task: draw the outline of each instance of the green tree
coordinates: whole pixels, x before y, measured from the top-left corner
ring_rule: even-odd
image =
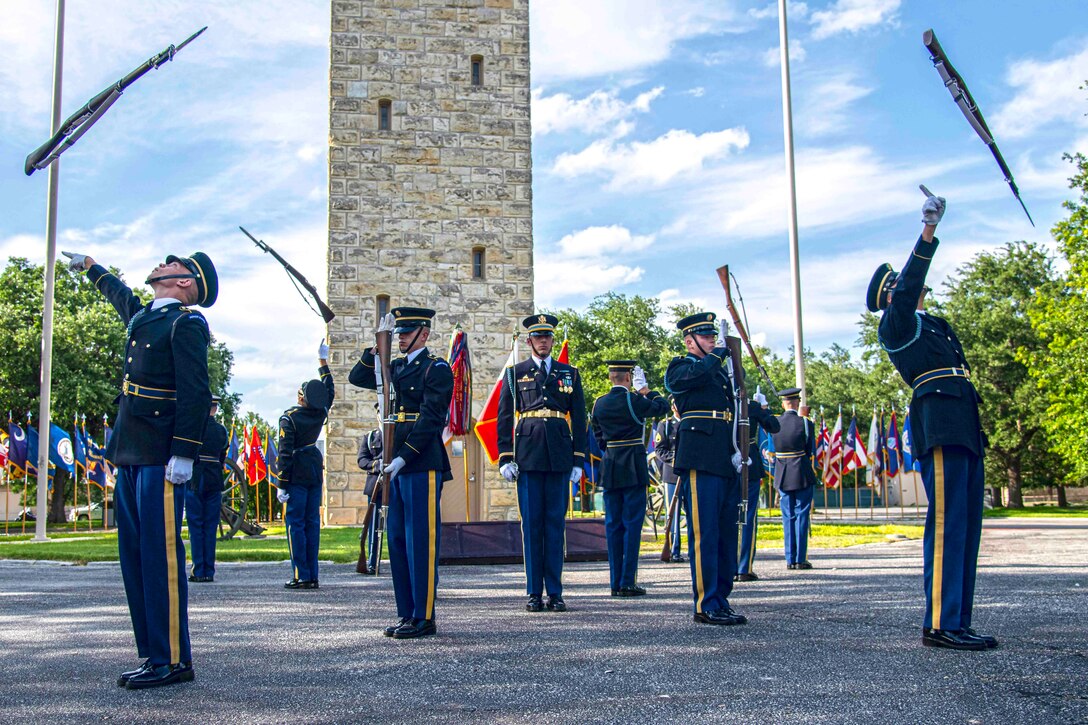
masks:
[[[985,463],[988,480],[1007,484],[1009,507],[1023,507],[1022,487],[1053,483],[1046,456],[1045,408],[1024,361],[1046,350],[1038,332],[1032,325],[1028,313],[1037,295],[1047,295],[1054,282],[1053,264],[1045,250],[1034,244],[1016,241],[995,251],[981,253],[961,268],[948,284],[942,311],[956,331],[972,369],[973,382],[982,399],[980,410],[982,426],[990,441]]]
[[[98,440],[102,439],[104,413],[113,420],[116,413],[115,399],[120,385],[126,331],[113,308],[85,277],[59,265],[56,272],[52,382],[50,407],[53,421],[65,429],[71,429],[74,416],[87,414],[87,431]],[[27,410],[36,415],[38,410],[41,355],[41,319],[43,303],[43,267],[22,258],[10,258],[0,275],[0,408],[10,411],[18,422],[23,423]],[[227,393],[233,361],[231,351],[213,340],[209,353],[209,370],[213,392],[224,398],[223,405],[230,410],[237,405],[239,396]],[[64,503],[70,491],[68,474],[60,472],[55,479],[50,506],[50,522],[64,520]],[[150,298],[148,290],[136,289],[138,296]]]
[[[1088,348],[1088,157],[1078,154],[1065,157],[1077,167],[1069,186],[1077,191],[1078,197],[1063,204],[1070,214],[1051,229],[1059,251],[1068,268],[1056,284],[1041,291],[1029,309],[1031,323],[1041,342],[1041,348],[1024,352],[1023,358],[1039,391],[1044,397],[1046,408],[1043,425],[1048,434],[1052,452],[1060,456],[1066,465],[1065,481],[1078,482],[1088,479],[1088,430],[1083,421],[1088,406],[1088,356],[1085,352]]]

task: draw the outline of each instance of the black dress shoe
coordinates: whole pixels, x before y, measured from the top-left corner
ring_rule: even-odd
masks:
[[[724,626],[730,626],[744,623],[743,621],[739,621],[736,617],[724,614],[720,610],[697,613],[693,614],[693,621],[697,623]]]
[[[996,637],[989,635],[980,634],[971,628],[969,627],[962,630],[965,636],[979,640],[985,644],[987,648],[995,648],[999,646],[999,643]]]
[[[807,561],[800,562],[795,565],[795,568],[801,570],[810,570],[814,567],[810,562],[806,560]]]
[[[787,569],[790,570],[794,570],[798,568],[798,564],[791,563],[787,565]]]
[[[611,589],[611,596],[614,597],[620,596],[619,591],[621,590],[617,589]]]
[[[300,581],[298,588],[303,589],[319,589],[319,581],[315,579],[316,580],[310,580]]]
[[[646,589],[636,585],[621,587],[617,592],[617,596],[624,597],[634,597],[647,595]]]
[[[977,651],[988,649],[986,645],[982,640],[968,636],[962,631],[943,630],[923,628],[923,646],[946,648],[958,650]]]
[[[142,673],[129,678],[126,683],[126,688],[132,690],[167,686],[184,682],[191,682],[196,678],[192,665],[187,662],[171,665],[151,666]]]
[[[412,617],[403,617],[395,624],[384,628],[383,633],[385,637],[393,637],[396,630],[401,627],[412,622]]]
[[[121,673],[117,681],[117,685],[120,687],[125,687],[128,680],[135,676],[139,675],[146,671],[151,666],[149,658],[143,662],[138,668]]]
[[[531,612],[542,612],[544,608],[544,605],[540,596],[535,596],[530,596],[530,597],[525,607],[526,611]]]
[[[687,559],[684,557],[679,555],[671,558],[671,563],[676,563],[678,564],[683,563],[687,563]]]
[[[196,576],[191,574],[190,576],[189,574],[188,581],[191,582],[195,582],[199,579]]]
[[[409,622],[397,628],[392,635],[394,639],[407,639],[433,635],[437,634],[437,627],[434,619],[427,620],[411,619]]]
[[[567,612],[567,606],[561,596],[555,595],[549,595],[547,599],[546,606],[549,611],[560,612]]]
[[[747,624],[747,617],[736,612],[730,607],[727,605],[716,612],[717,615],[724,618],[733,619],[732,624],[739,625]]]
[[[753,572],[749,572],[747,573],[739,573],[734,577],[734,581],[739,582],[757,581],[760,578]]]
[[[209,583],[214,582],[214,576],[189,576],[188,579],[189,582],[198,583]]]
[[[285,583],[284,586],[285,589],[300,589],[300,581],[297,579],[292,579]]]

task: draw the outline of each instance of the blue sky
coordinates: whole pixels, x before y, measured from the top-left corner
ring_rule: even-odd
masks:
[[[62,160],[59,247],[91,254],[140,278],[167,251],[207,250],[220,268],[224,292],[208,315],[213,330],[236,354],[235,386],[248,406],[270,419],[290,401],[299,380],[311,374],[323,324],[304,307],[280,270],[235,230],[240,223],[276,247],[321,288],[325,277],[329,3],[298,0],[146,3],[133,0],[69,0],[65,58],[64,115],[146,58],[206,24],[210,30],[169,64],[140,80]],[[742,284],[755,337],[782,352],[792,342],[776,3],[745,0],[537,0],[532,6],[535,243],[538,305],[580,307],[601,292],[640,293],[723,311],[714,268],[728,262]],[[906,0],[821,0],[790,5],[805,344],[820,351],[834,342],[852,345],[868,274],[882,260],[901,265],[919,228],[920,182],[950,200],[932,279],[942,279],[978,252],[1021,238],[1045,243],[1069,193],[1063,152],[1088,151],[1088,42],[1088,14],[1078,0],[1025,4],[983,2],[923,3]],[[22,176],[22,161],[48,134],[53,20],[50,0],[26,0],[0,8],[0,83],[7,101],[0,115],[0,254],[43,259],[46,175]],[[1029,226],[988,152],[956,110],[921,45],[921,32],[932,26],[986,115],[1038,226]]]

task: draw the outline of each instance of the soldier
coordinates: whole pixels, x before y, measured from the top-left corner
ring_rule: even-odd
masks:
[[[584,394],[578,370],[551,357],[558,317],[539,313],[523,320],[532,354],[506,371],[506,379],[501,391],[497,426],[500,472],[507,481],[517,481],[518,504],[522,522],[528,612],[554,611],[563,612],[568,609],[562,596],[562,575],[565,535],[565,517],[569,500],[570,485],[581,480],[587,438]],[[548,596],[546,604],[541,597],[546,589]]]
[[[740,499],[738,474],[743,459],[736,448],[734,381],[723,363],[727,358],[724,320],[719,334],[714,313],[701,312],[678,321],[688,355],[671,360],[666,373],[666,387],[673,395],[680,415],[679,436],[674,465],[688,491],[686,506],[691,529],[688,548],[693,582],[694,622],[715,625],[736,625],[746,623],[746,618],[732,610],[728,601],[736,571],[737,555],[737,510]]]
[[[188,623],[184,546],[181,537],[185,484],[192,476],[194,463],[198,457],[211,404],[207,359],[210,332],[204,316],[188,305],[212,306],[218,295],[218,278],[212,261],[201,251],[187,257],[170,255],[150,273],[145,283],[152,287],[155,299],[145,306],[127,285],[88,256],[64,252],[72,270],[87,270],[90,281],[112,304],[127,327],[121,392],[116,423],[105,454],[118,468],[115,491],[119,559],[139,656],[146,659],[138,668],[121,674],[117,684],[132,690],[164,686],[194,680]]]
[[[335,395],[334,383],[327,361],[329,349],[323,338],[319,346],[319,378],[303,382],[297,393],[297,404],[284,412],[279,421],[278,462],[279,476],[277,499],[286,505],[285,521],[293,576],[283,587],[292,590],[319,589],[318,559],[320,544],[320,511],[324,473],[323,456],[316,444],[325,423]]]
[[[361,555],[356,568],[357,573],[371,575],[376,572],[380,553],[377,534],[378,530],[377,525],[378,507],[375,499],[381,495],[377,482],[383,466],[382,431],[380,427],[367,433],[360,441],[357,459],[358,467],[366,472],[366,478],[364,492],[368,499],[368,506],[360,537],[360,547]],[[369,549],[369,555],[363,554]]]
[[[673,465],[679,431],[679,415],[672,395],[669,399],[672,416],[657,423],[655,437],[655,455],[658,461],[662,480],[666,489],[666,511],[672,511],[670,563],[685,563],[686,559],[681,555],[680,532],[687,493]],[[674,510],[672,500],[676,495],[681,496]]]
[[[612,389],[595,402],[591,418],[594,436],[603,452],[601,481],[604,491],[605,523],[611,578],[611,595],[623,597],[642,596],[647,590],[637,585],[637,569],[642,527],[646,513],[649,478],[643,432],[646,419],[664,415],[668,410],[667,402],[661,395],[648,387],[644,371],[632,360],[614,360],[606,362]]]
[[[390,490],[387,524],[390,565],[399,619],[397,623],[384,629],[385,636],[401,639],[413,638],[437,634],[434,605],[436,593],[441,519],[439,506],[442,483],[453,478],[442,436],[453,391],[453,372],[445,360],[430,353],[426,347],[435,310],[399,306],[381,320],[377,333],[392,330],[397,337],[399,350],[405,355],[390,362],[395,409],[385,413],[395,421],[392,449],[395,458],[384,469]],[[356,387],[377,389],[379,370],[374,347],[365,352],[350,373],[349,380]]]
[[[784,551],[788,569],[811,569],[812,565],[807,559],[807,551],[811,506],[817,478],[814,467],[815,441],[815,431],[812,422],[798,414],[801,389],[794,387],[777,392],[785,409],[783,415],[778,418],[780,429],[773,437],[775,452],[775,485],[779,492],[784,534]]]
[[[753,569],[756,550],[758,526],[759,494],[765,470],[758,440],[759,427],[769,434],[777,433],[780,429],[778,418],[768,411],[766,396],[757,390],[749,405],[750,433],[748,476],[746,496],[745,521],[742,530],[736,581],[756,581],[758,577]]]
[[[221,515],[225,459],[229,443],[227,429],[215,419],[220,400],[219,396],[212,396],[212,402],[200,450],[199,458],[194,468],[194,474],[187,487],[185,507],[193,566],[188,581],[196,583],[209,583],[214,581],[216,540],[218,535],[218,525]]]
[[[888,264],[880,265],[869,284],[866,300],[870,312],[884,311],[878,330],[880,343],[905,382],[913,388],[910,412],[913,451],[922,464],[922,478],[929,503],[924,533],[924,580],[926,604],[923,626],[923,645],[964,650],[980,650],[998,646],[998,639],[972,630],[972,611],[982,519],[984,483],[983,458],[987,440],[981,429],[978,406],[981,400],[970,379],[970,371],[960,342],[946,319],[925,313],[926,277],[939,241],[934,235],[945,210],[945,200],[922,189],[927,195],[922,214],[923,231],[900,275]]]

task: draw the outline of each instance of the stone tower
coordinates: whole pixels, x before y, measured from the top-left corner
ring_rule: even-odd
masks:
[[[508,354],[514,324],[533,311],[530,123],[529,0],[333,0],[331,20],[328,297],[337,317],[329,326],[337,399],[327,428],[327,524],[359,524],[365,511],[364,478],[355,461],[360,436],[375,426],[374,395],[349,386],[346,376],[364,348],[371,346],[378,312],[402,305],[433,307],[438,311],[429,348],[445,357],[451,332],[458,323],[468,335],[473,364],[473,413],[477,415]],[[468,511],[474,520],[516,518],[515,494],[489,465],[471,433],[463,449],[450,448],[455,479],[443,487],[443,520],[466,520],[465,471],[469,479]]]

